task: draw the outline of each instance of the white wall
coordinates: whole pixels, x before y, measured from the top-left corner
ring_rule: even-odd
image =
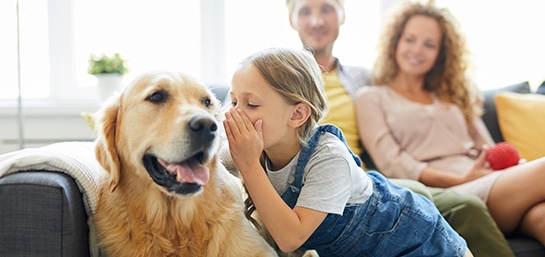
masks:
[[[94,133],[81,115],[81,111],[90,112],[95,112],[99,107],[97,103],[70,103],[54,104],[48,103],[46,108],[44,104],[31,106],[25,106],[23,115],[24,123],[22,131],[25,138],[23,144],[23,148],[37,147],[57,142],[66,141],[92,141],[95,137]],[[19,138],[19,124],[16,104],[4,103],[0,106],[0,154],[20,149]]]

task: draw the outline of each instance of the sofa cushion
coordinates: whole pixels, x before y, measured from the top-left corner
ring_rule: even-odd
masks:
[[[522,236],[515,237],[507,237],[508,242],[516,257],[541,257],[545,256],[545,249],[543,245],[538,241],[536,239]]]
[[[495,97],[495,102],[497,110],[499,126],[501,130],[504,140],[514,145],[520,153],[521,157],[529,161],[545,156],[545,139],[542,128],[545,128],[545,96],[537,94],[521,94],[510,92],[500,92]]]
[[[226,85],[220,84],[210,84],[208,86],[215,95],[220,101],[223,105],[230,105],[229,94],[230,87]]]
[[[536,93],[541,94],[545,94],[545,82],[544,80],[538,88],[537,87]]]
[[[506,91],[520,93],[531,93],[530,87],[528,81],[500,88],[488,90],[483,91],[484,99],[484,111],[482,119],[491,135],[493,139],[496,143],[504,141],[502,134],[499,127],[495,103],[494,102],[494,98],[497,93]]]

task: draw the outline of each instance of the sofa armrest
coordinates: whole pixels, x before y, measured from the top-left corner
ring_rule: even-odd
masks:
[[[10,174],[0,179],[0,226],[0,256],[49,256],[53,257],[66,256],[89,256],[89,230],[87,222],[87,216],[82,199],[82,195],[74,180],[66,174],[47,171],[27,171]]]

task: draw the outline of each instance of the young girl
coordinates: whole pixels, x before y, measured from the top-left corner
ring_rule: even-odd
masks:
[[[242,62],[233,76],[230,95],[233,107],[226,114],[224,124],[232,158],[243,179],[260,218],[281,250],[285,252],[291,252],[297,249],[314,249],[322,256],[472,256],[462,238],[450,227],[431,203],[423,197],[391,183],[381,175],[375,172],[366,173],[360,167],[360,160],[348,149],[341,131],[332,125],[316,126],[327,111],[320,69],[312,55],[307,51],[279,48],[271,48],[252,55]]]
[[[358,92],[357,109],[361,138],[380,171],[390,177],[415,179],[431,187],[451,188],[460,192],[476,195],[484,201],[498,226],[506,234],[519,233],[535,238],[545,245],[545,186],[545,157],[540,158],[499,171],[494,171],[485,165],[487,148],[482,145],[492,146],[494,143],[480,116],[479,93],[466,78],[467,65],[465,41],[455,19],[448,10],[418,3],[411,3],[401,6],[398,13],[394,13],[391,22],[384,30],[375,68],[376,74],[375,83],[380,86],[368,87]],[[365,123],[365,129],[360,128]],[[374,122],[362,123],[370,120]]]

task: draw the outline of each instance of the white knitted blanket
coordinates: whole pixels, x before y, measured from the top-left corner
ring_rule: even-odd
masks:
[[[83,200],[88,216],[88,222],[90,231],[89,240],[91,256],[96,257],[101,255],[98,247],[96,243],[96,233],[94,223],[92,217],[96,210],[100,181],[105,178],[106,173],[96,160],[94,150],[95,142],[60,142],[37,148],[28,148],[0,155],[0,177],[4,176],[11,173],[33,170],[41,170],[60,171],[72,177],[76,182],[83,196]]]

